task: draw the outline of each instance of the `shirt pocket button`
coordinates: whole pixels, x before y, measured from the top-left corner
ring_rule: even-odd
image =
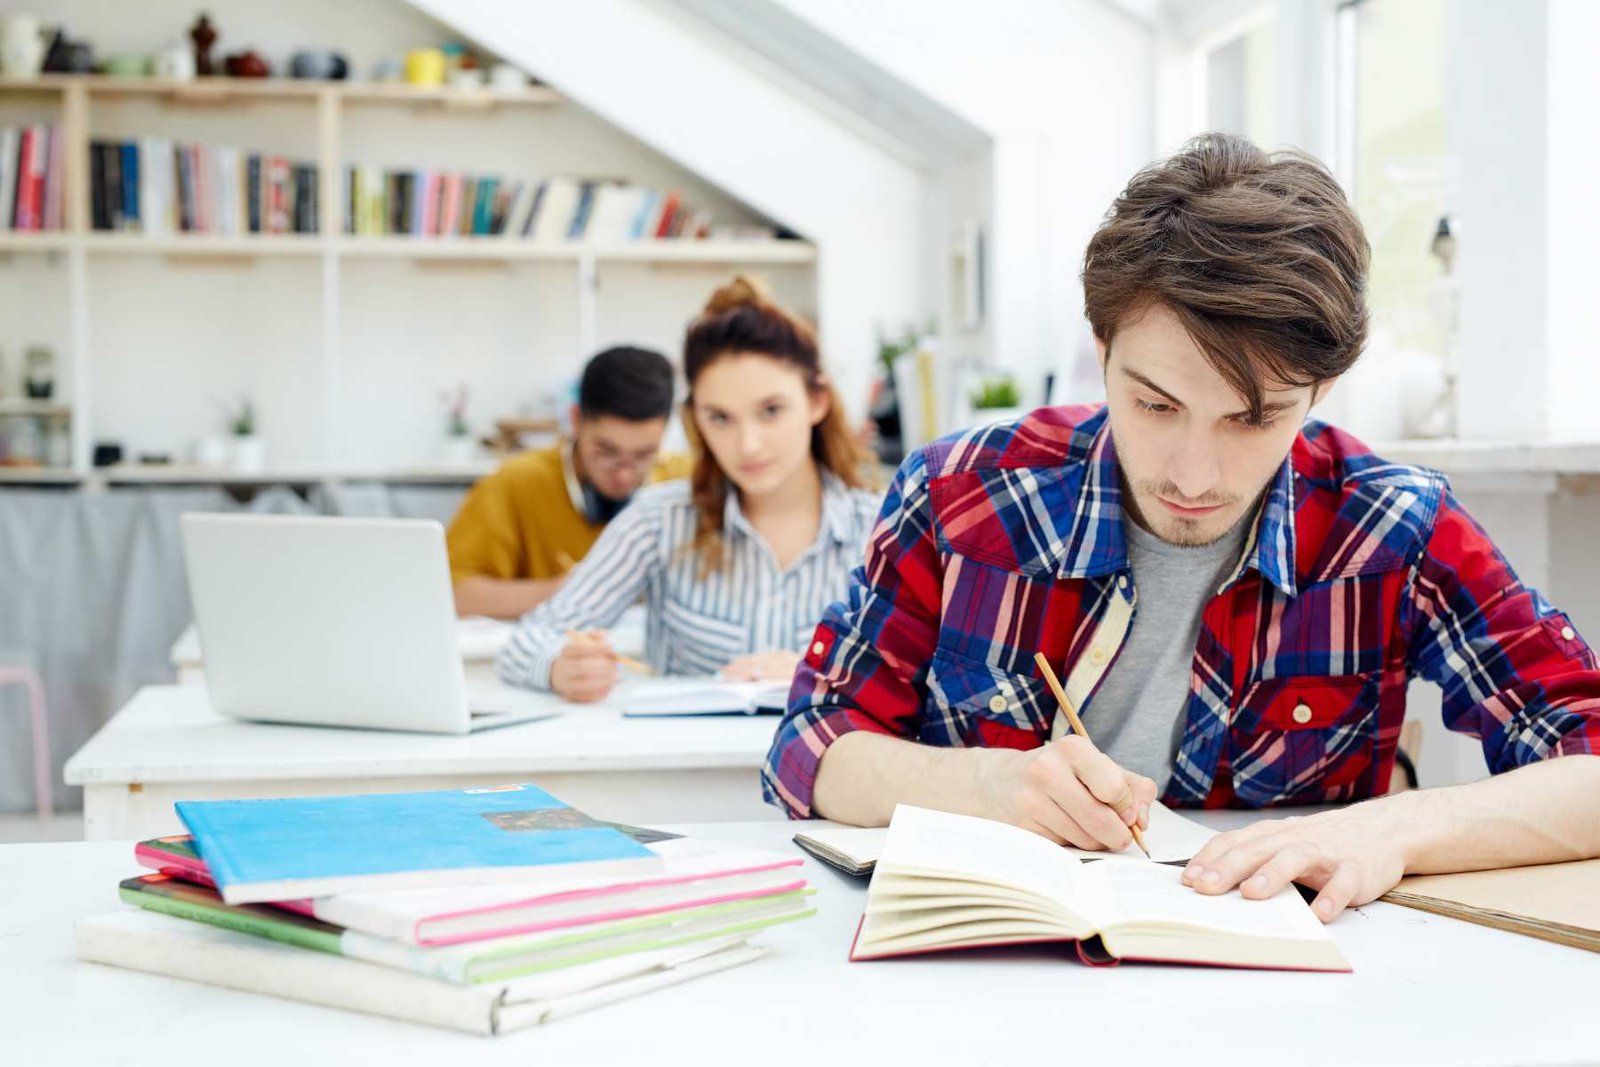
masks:
[[[1005,712],[1009,706],[1007,699],[1003,696],[997,694],[989,699],[988,706],[990,711],[997,714]]]
[[[1303,725],[1310,722],[1313,717],[1313,711],[1307,704],[1302,702],[1297,705],[1292,712],[1292,717],[1295,722]]]

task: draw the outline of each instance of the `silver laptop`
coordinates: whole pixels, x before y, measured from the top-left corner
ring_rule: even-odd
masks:
[[[212,705],[222,714],[243,719],[362,728],[459,734],[552,716],[559,702],[552,695],[498,687],[491,698],[470,700],[460,652],[443,528],[434,521],[240,515],[184,514],[181,521],[189,587]]]

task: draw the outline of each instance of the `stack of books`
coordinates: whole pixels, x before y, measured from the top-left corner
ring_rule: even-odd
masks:
[[[56,126],[37,124],[21,127],[9,126],[0,128],[0,232],[10,231],[23,232],[58,231],[63,228],[62,192],[64,167],[63,162],[64,143]]]
[[[346,233],[359,236],[406,236],[417,237],[494,236],[554,243],[572,241],[609,244],[643,240],[688,238],[773,239],[778,235],[770,226],[715,226],[709,212],[688,206],[679,191],[661,191],[623,182],[563,177],[529,180],[426,170],[387,170],[353,165],[346,170]]]
[[[83,920],[76,929],[81,959],[486,1034],[517,1029],[758,959],[767,949],[751,939],[760,929],[813,915],[799,857],[728,846],[593,820],[530,784],[438,792],[276,800],[179,803],[178,812],[192,835],[141,842],[134,858],[150,872],[123,880],[118,893],[133,909]]]
[[[184,144],[155,136],[133,141],[92,141],[90,148],[91,227],[98,231],[138,232],[151,236],[186,233],[232,236],[248,234],[313,234],[319,230],[318,167],[279,155],[246,152],[237,147]]]

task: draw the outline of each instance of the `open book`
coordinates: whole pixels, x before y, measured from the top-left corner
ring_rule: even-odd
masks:
[[[849,958],[857,961],[954,949],[1045,942],[1072,942],[1085,963],[1108,963],[1125,959],[1263,968],[1346,971],[1351,969],[1324,927],[1292,886],[1265,901],[1246,900],[1236,892],[1220,896],[1204,896],[1183,885],[1177,867],[1120,857],[1090,863],[1028,831],[998,822],[901,805],[896,809],[868,891],[867,907]]]
[[[794,834],[794,843],[816,858],[848,874],[863,875],[871,873],[888,833],[887,828],[822,825]],[[1158,801],[1151,808],[1148,828],[1144,832],[1145,842],[1150,851],[1149,859],[1162,863],[1186,863],[1207,844],[1216,832],[1176,813]],[[1117,856],[1143,859],[1144,855],[1134,843],[1119,852],[1092,851],[1073,848],[1067,849],[1081,858],[1095,860]]]
[[[675,678],[650,682],[632,687],[620,698],[624,717],[673,717],[677,716],[755,714],[781,714],[786,706],[789,682],[723,682],[713,678]]]

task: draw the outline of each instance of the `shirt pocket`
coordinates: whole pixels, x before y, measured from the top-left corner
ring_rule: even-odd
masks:
[[[1234,794],[1242,801],[1256,807],[1287,803],[1309,804],[1341,801],[1372,795],[1379,714],[1379,673],[1357,675],[1285,677],[1261,680],[1247,689],[1233,722],[1231,761]]]
[[[666,648],[667,670],[669,674],[714,674],[733,659],[750,652],[750,626],[701,612],[669,597],[662,601],[661,622]]]
[[[956,658],[943,653],[936,654],[929,667],[927,701],[918,738],[923,743],[962,747],[1000,747],[1026,749],[1037,747],[1049,734],[1054,708],[1042,681],[972,660]]]

